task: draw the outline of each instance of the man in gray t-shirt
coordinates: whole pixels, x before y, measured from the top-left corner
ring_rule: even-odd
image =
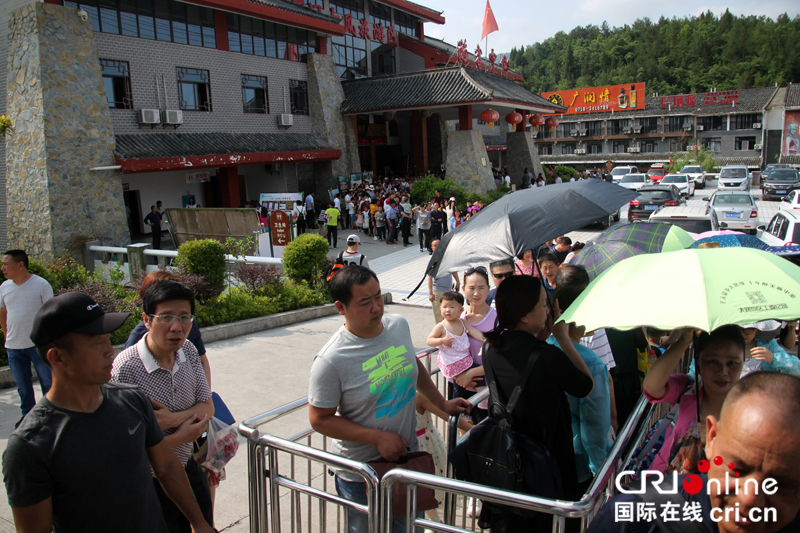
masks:
[[[379,282],[374,272],[362,266],[352,265],[336,271],[330,283],[330,291],[339,313],[345,317],[345,323],[319,352],[312,365],[309,384],[309,418],[311,425],[317,432],[335,439],[334,452],[353,460],[363,462],[382,458],[388,461],[397,461],[407,453],[418,449],[416,434],[416,391],[422,393],[436,406],[451,415],[468,411],[469,403],[462,399],[446,401],[431,380],[424,366],[416,358],[408,322],[400,315],[384,315],[384,304]],[[335,481],[338,495],[351,501],[366,504],[366,487],[360,476],[339,470]],[[348,509],[349,532],[367,531],[366,515]]]
[[[440,309],[442,296],[445,292],[454,291],[458,292],[460,288],[460,281],[457,273],[443,275],[435,280],[429,275],[427,276],[429,296],[429,299],[432,303],[433,313],[437,324],[443,321]],[[440,241],[438,238],[431,243],[432,252],[436,250]],[[455,286],[452,285],[455,279]]]
[[[32,380],[31,363],[36,370],[43,397],[51,387],[52,380],[50,368],[41,360],[30,337],[34,319],[41,306],[54,295],[52,288],[46,280],[28,272],[28,255],[22,250],[9,250],[3,254],[1,271],[7,280],[0,285],[0,328],[4,334],[9,363],[17,388],[21,403],[22,418],[15,424],[16,428],[36,403]]]

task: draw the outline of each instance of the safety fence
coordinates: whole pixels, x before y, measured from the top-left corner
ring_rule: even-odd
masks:
[[[402,469],[392,470],[380,479],[369,465],[346,459],[329,451],[331,440],[308,427],[307,411],[308,399],[302,398],[242,422],[238,432],[248,440],[250,533],[310,532],[347,531],[347,510],[352,509],[367,514],[369,533],[393,532],[393,487],[395,483],[405,483],[407,494],[406,524],[408,533],[422,528],[449,533],[480,531],[476,516],[470,516],[469,507],[479,500],[553,515],[553,532],[564,532],[567,518],[580,519],[583,532],[598,510],[616,491],[615,481],[636,450],[644,441],[650,426],[669,411],[663,404],[652,405],[641,397],[626,423],[620,430],[609,454],[584,496],[578,501],[553,500],[520,493],[500,491],[491,487],[452,479],[452,466],[447,477],[419,473]],[[366,506],[338,497],[332,479],[335,470],[365,480],[367,495]],[[444,503],[433,517],[419,518],[415,507],[417,487],[428,487],[444,493]],[[445,438],[448,454],[458,441],[458,417],[452,417],[448,422],[439,424],[439,430]],[[430,349],[416,354],[429,370],[438,350]],[[293,435],[283,438],[271,434],[277,420],[283,420],[280,426],[292,428]],[[432,378],[443,393],[447,383],[434,368]],[[485,390],[469,399],[475,406],[489,395]]]

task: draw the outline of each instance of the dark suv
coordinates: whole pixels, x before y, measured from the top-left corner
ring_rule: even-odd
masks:
[[[775,169],[770,172],[768,176],[761,185],[763,199],[767,199],[770,197],[783,197],[793,190],[800,189],[800,173],[794,169]]]
[[[675,185],[652,185],[643,187],[638,191],[640,195],[638,198],[630,202],[628,212],[628,222],[639,220],[647,221],[652,213],[662,206],[675,206],[686,205],[686,200]]]

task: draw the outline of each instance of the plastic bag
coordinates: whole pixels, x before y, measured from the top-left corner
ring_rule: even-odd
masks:
[[[214,486],[218,485],[221,480],[225,479],[225,474],[224,470],[225,466],[237,453],[239,446],[239,438],[238,429],[236,423],[227,425],[216,417],[214,417],[208,427],[206,444],[207,448],[205,456],[197,463],[206,470],[209,480],[209,484]]]

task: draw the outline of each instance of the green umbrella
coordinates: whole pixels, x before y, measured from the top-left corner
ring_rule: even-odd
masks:
[[[637,255],[645,253],[644,249],[633,245],[618,241],[607,241],[603,242],[594,242],[590,243],[577,253],[570,264],[584,266],[589,274],[590,279],[594,279],[607,269],[625,259]]]
[[[626,330],[645,325],[667,330],[683,327],[692,327],[709,332],[722,325],[752,323],[768,319],[793,320],[800,316],[800,267],[773,254],[749,248],[687,249],[665,254],[644,254],[628,258],[606,270],[598,276],[563,314],[561,320],[584,326],[590,331],[603,327]]]
[[[643,223],[632,223],[610,228],[604,231],[595,242],[616,241],[641,248],[648,253],[675,251],[684,249],[691,245],[695,242],[689,233],[677,226],[670,224],[641,222]]]

